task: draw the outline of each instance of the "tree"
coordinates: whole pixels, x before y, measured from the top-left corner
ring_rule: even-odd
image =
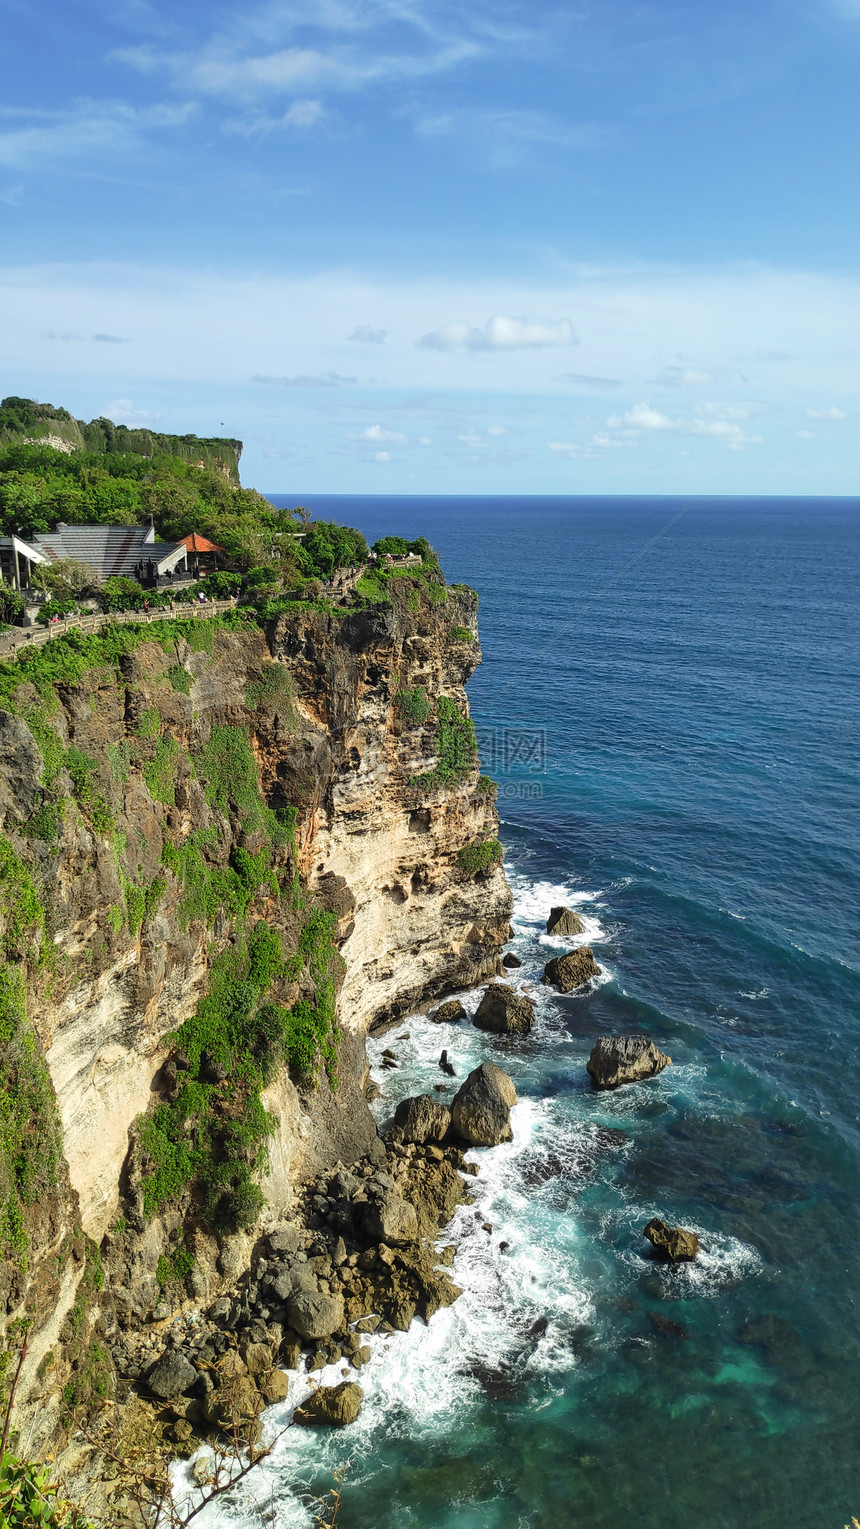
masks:
[[[101,587],[102,581],[101,576],[85,562],[72,558],[62,558],[51,564],[36,566],[35,579],[42,588],[61,597],[66,597],[70,595],[79,596],[86,591],[96,591]]]

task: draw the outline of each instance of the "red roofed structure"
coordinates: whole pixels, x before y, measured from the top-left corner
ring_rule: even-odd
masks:
[[[225,566],[226,558],[221,547],[213,543],[199,533],[193,532],[180,540],[180,545],[186,546],[189,568],[197,575]]]
[[[196,553],[217,553],[223,551],[221,547],[214,544],[198,533],[191,533],[187,536],[180,539],[180,543],[188,548],[189,552]]]

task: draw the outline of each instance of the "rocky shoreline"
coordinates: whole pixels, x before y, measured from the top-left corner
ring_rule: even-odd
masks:
[[[405,1101],[385,1135],[375,1138],[365,1156],[348,1168],[340,1165],[301,1190],[291,1219],[258,1240],[247,1273],[203,1313],[189,1302],[176,1314],[143,1330],[129,1323],[108,1340],[122,1403],[119,1457],[187,1456],[226,1433],[249,1443],[259,1437],[262,1409],[287,1400],[290,1373],[305,1367],[308,1375],[339,1365],[339,1383],[317,1388],[291,1420],[298,1425],[343,1425],[355,1420],[363,1398],[357,1377],[371,1356],[368,1335],[405,1332],[417,1316],[426,1322],[462,1293],[449,1274],[455,1247],[436,1248],[436,1241],[460,1203],[470,1203],[469,1182],[479,1170],[464,1159],[468,1147],[510,1139],[509,1110],[517,1095],[503,1071],[485,1063],[459,1089],[451,1110],[429,1095]],[[117,1523],[133,1522],[133,1505],[114,1484],[113,1516]],[[113,1424],[106,1414],[90,1442],[105,1444]]]
[[[407,1331],[416,1316],[427,1322],[462,1293],[451,1277],[455,1246],[436,1246],[459,1204],[472,1202],[469,1184],[480,1172],[465,1152],[511,1140],[510,1111],[518,1098],[511,1078],[490,1061],[472,1070],[449,1103],[432,1093],[402,1099],[387,1130],[371,1139],[367,1153],[347,1167],[340,1163],[298,1191],[290,1218],[257,1240],[246,1272],[202,1313],[193,1303],[144,1330],[130,1320],[108,1340],[119,1384],[121,1431],[113,1457],[186,1457],[227,1435],[247,1446],[260,1438],[263,1409],[288,1401],[290,1372],[313,1376],[337,1366],[339,1379],[324,1386],[311,1380],[312,1392],[294,1411],[291,1423],[300,1426],[345,1426],[355,1421],[362,1405],[361,1371],[372,1355],[369,1337]],[[600,1038],[586,1064],[595,1088],[614,1087],[654,1075],[671,1062],[645,1036]],[[497,980],[485,988],[471,1023],[494,1034],[522,1035],[532,1029],[534,1000]],[[655,1221],[644,1231],[657,1256],[669,1259],[696,1257],[696,1237]],[[136,1524],[129,1480],[113,1482],[112,1523]],[[444,1002],[429,1018],[442,1026],[469,1019],[459,998]],[[93,1434],[88,1475],[111,1426],[106,1415]],[[205,1454],[195,1464],[194,1479],[206,1486],[208,1467]],[[548,963],[545,980],[552,980],[559,960],[577,960],[582,948]],[[597,968],[586,947],[582,986]],[[395,1066],[394,1052],[384,1052],[382,1068]],[[365,1090],[372,1095],[379,1087],[369,1078]]]

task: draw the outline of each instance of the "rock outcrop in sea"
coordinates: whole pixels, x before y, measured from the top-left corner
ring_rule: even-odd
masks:
[[[586,1067],[595,1087],[602,1089],[615,1088],[624,1084],[637,1082],[657,1075],[671,1062],[671,1058],[660,1051],[654,1042],[644,1035],[635,1034],[615,1037],[601,1037],[592,1049]]]
[[[492,983],[485,991],[473,1019],[474,1027],[497,1034],[526,1034],[533,1028],[535,1013],[535,1003],[527,995],[501,982]]]
[[[543,979],[544,984],[555,986],[561,993],[568,993],[582,986],[599,973],[600,968],[594,959],[592,949],[586,945],[560,956],[553,958],[546,964]]]

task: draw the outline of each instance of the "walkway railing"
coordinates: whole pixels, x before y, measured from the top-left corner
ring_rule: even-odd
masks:
[[[198,604],[166,608],[160,607],[154,610],[110,613],[93,613],[87,616],[70,616],[43,627],[13,628],[0,634],[0,659],[15,659],[22,650],[43,646],[52,639],[74,629],[86,633],[92,633],[110,624],[144,624],[171,619],[208,618],[236,608],[237,599],[230,598]]]

